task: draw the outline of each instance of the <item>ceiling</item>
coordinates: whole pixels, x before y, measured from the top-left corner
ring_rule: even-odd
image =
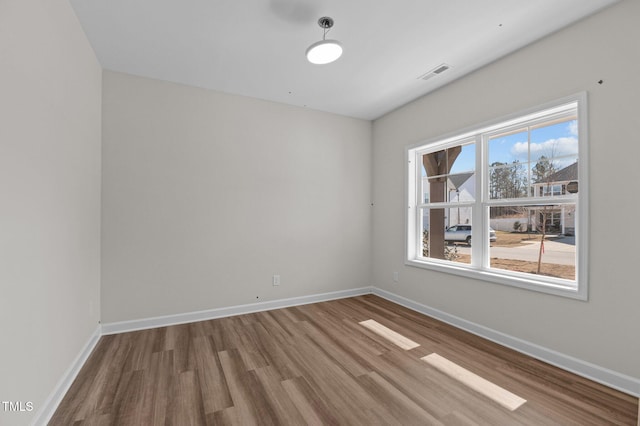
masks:
[[[107,69],[350,116],[371,120],[438,88],[470,72],[613,3],[618,0],[348,0],[70,0],[102,66]],[[340,40],[344,49],[343,56],[336,62],[326,65],[312,65],[305,60],[305,49],[322,38],[322,30],[316,22],[321,16],[331,16],[336,22],[326,37]],[[428,80],[418,78],[444,63],[451,69]]]

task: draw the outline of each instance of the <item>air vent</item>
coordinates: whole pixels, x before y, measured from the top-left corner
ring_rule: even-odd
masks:
[[[449,65],[443,63],[443,64],[439,65],[431,70],[420,76],[418,79],[427,80],[431,78],[439,75],[450,69]]]

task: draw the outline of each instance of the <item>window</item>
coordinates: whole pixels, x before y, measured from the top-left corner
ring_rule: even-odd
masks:
[[[587,196],[586,192],[586,94],[581,94],[451,136],[407,148],[407,264],[544,292],[587,300],[586,262],[586,230]]]

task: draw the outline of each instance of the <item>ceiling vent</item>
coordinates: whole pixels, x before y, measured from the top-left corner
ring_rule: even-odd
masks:
[[[420,76],[418,79],[427,80],[431,78],[439,75],[450,69],[450,66],[444,63],[439,65],[431,70]]]

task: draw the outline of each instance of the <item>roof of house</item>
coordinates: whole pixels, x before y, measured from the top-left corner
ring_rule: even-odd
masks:
[[[546,180],[550,182],[569,181],[578,180],[578,161],[550,175]]]
[[[471,172],[468,172],[466,173],[462,173],[450,175],[448,178],[449,182],[449,187],[453,187],[453,188],[458,189],[475,173]]]

